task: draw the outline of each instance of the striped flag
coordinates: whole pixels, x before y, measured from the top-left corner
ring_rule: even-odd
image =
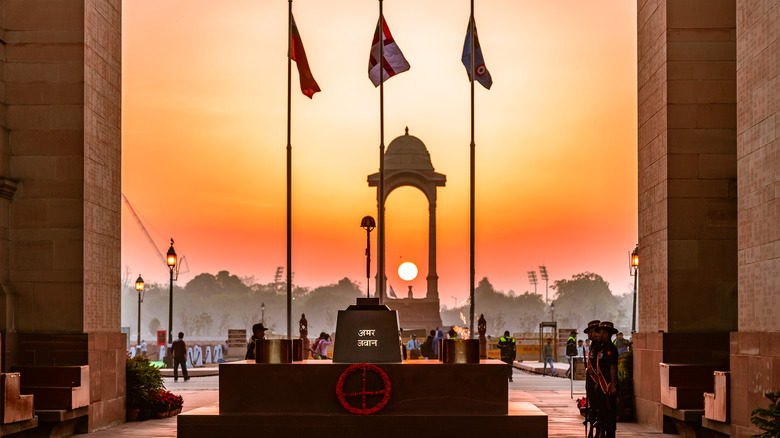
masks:
[[[401,73],[410,69],[410,65],[404,57],[400,49],[394,40],[385,21],[382,15],[378,22],[376,31],[373,38],[369,62],[368,71],[369,78],[376,88],[381,82],[397,74]],[[383,59],[380,67],[379,57],[380,59],[380,27],[384,46],[383,51]],[[381,79],[379,73],[384,72]]]
[[[296,64],[299,74],[301,92],[311,99],[315,93],[321,91],[310,69],[306,55],[301,38],[293,17],[290,16],[292,22],[291,31],[290,51],[289,56]]]
[[[485,65],[479,41],[475,23],[473,16],[470,19],[462,55],[462,61],[466,69],[470,81],[473,81],[471,70],[471,38],[473,32],[474,38],[474,49],[475,53],[474,62],[474,69],[477,81],[487,89],[490,89],[492,85],[492,79],[490,74]]]

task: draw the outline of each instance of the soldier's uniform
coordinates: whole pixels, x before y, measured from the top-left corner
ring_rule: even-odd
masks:
[[[598,415],[598,421],[607,438],[615,437],[616,429],[617,399],[616,392],[610,395],[608,389],[610,384],[616,387],[617,382],[612,382],[611,367],[617,367],[619,355],[617,349],[613,343],[608,339],[602,341],[601,346],[595,357],[596,365],[600,373],[597,390],[598,396],[596,399]],[[605,330],[611,335],[614,335],[617,331],[611,322],[605,321],[600,323],[600,329]]]
[[[593,424],[596,420],[597,416],[596,409],[596,399],[598,396],[596,373],[596,356],[600,349],[600,341],[592,336],[592,332],[599,327],[600,320],[594,320],[589,322],[587,328],[582,331],[588,335],[591,342],[590,349],[588,355],[585,359],[586,373],[586,398],[588,405],[588,416],[587,421]]]

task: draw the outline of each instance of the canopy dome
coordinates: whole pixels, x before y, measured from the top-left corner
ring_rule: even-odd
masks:
[[[405,135],[398,137],[391,141],[385,153],[384,161],[385,169],[392,170],[406,169],[423,170],[434,170],[429,153],[423,142],[418,138],[408,134],[408,126],[405,131]]]

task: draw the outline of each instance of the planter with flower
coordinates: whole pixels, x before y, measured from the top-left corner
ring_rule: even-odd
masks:
[[[148,394],[153,415],[156,418],[165,418],[171,416],[178,415],[181,411],[183,404],[183,398],[180,396],[165,390],[150,390]]]

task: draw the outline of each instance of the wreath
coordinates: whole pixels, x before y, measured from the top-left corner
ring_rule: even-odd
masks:
[[[386,373],[380,368],[372,364],[362,363],[350,365],[339,377],[336,388],[336,393],[340,403],[349,412],[360,415],[369,415],[377,412],[384,408],[390,399],[391,391],[391,383]],[[362,370],[362,384],[360,392],[344,393],[344,385],[346,378],[358,370]],[[367,371],[375,373],[382,379],[383,385],[382,389],[374,391],[367,391],[366,386]],[[382,400],[373,407],[367,408],[366,402],[367,396],[383,394]],[[347,397],[361,397],[360,408],[355,407],[347,401]]]

